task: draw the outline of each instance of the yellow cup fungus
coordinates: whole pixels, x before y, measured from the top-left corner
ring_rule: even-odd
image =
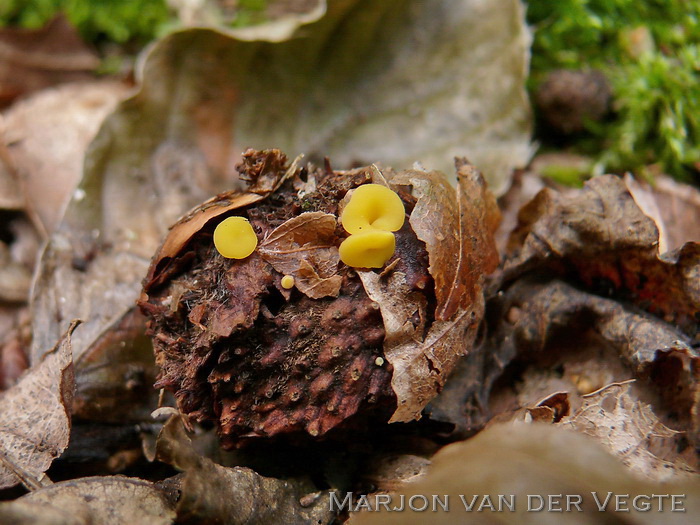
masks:
[[[402,227],[405,217],[405,209],[400,197],[393,191],[385,186],[377,184],[366,184],[356,188],[341,215],[341,221],[344,228],[349,234],[357,234],[373,229],[391,232],[397,231]]]
[[[375,268],[381,268],[390,259],[394,252],[396,243],[394,233],[380,230],[372,230],[367,232],[351,235],[340,244],[339,251],[340,259],[347,265],[352,267]]]
[[[285,289],[289,289],[293,288],[295,284],[295,280],[293,276],[289,275],[284,275],[281,280],[281,286]]]
[[[381,268],[394,254],[396,242],[393,232],[398,231],[403,225],[405,218],[405,209],[401,198],[393,191],[385,186],[377,184],[366,184],[355,189],[348,203],[341,214],[341,221],[344,228],[351,235],[339,246],[340,258],[347,266],[369,268]]]
[[[235,216],[226,219],[217,225],[213,237],[214,244],[217,250],[223,257],[237,259],[243,259],[251,255],[257,246],[258,242],[257,236],[249,222],[245,217]]]

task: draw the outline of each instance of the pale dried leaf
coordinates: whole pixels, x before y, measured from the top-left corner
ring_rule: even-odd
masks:
[[[93,82],[67,85],[40,92],[14,105],[5,113],[0,130],[0,139],[6,147],[9,159],[22,185],[26,199],[26,206],[38,216],[45,231],[54,231],[70,198],[82,175],[84,157],[88,147],[104,119],[128,93],[127,85],[114,81]]]
[[[165,494],[151,483],[137,478],[128,478],[120,476],[83,478],[57,483],[26,495],[13,502],[0,504],[0,521],[7,523],[27,524],[34,523],[51,523],[88,525],[101,523],[119,525],[170,525],[175,518],[174,505]]]
[[[693,472],[692,466],[684,463],[678,453],[678,432],[670,429],[661,423],[650,405],[632,396],[630,392],[631,383],[614,383],[584,397],[584,402],[580,409],[570,416],[563,419],[560,424],[596,438],[612,453],[620,458],[624,464],[637,473],[648,478],[660,481],[671,480],[676,474]]]
[[[240,27],[229,31],[237,38],[241,40],[263,40],[273,42],[278,42],[286,40],[294,33],[300,23],[307,23],[315,21],[325,13],[326,7],[326,0],[309,0],[295,3],[301,5],[285,7],[284,3],[291,3],[278,0],[269,0],[267,8],[267,13],[270,20],[263,24]],[[177,16],[182,24],[189,27],[218,26],[223,30],[235,20],[237,3],[215,0],[168,0],[169,5],[176,10]]]
[[[274,269],[283,274],[293,276],[298,289],[312,299],[318,299],[329,296],[338,297],[342,279],[337,273],[339,258],[338,249],[336,245],[337,239],[335,232],[337,225],[336,217],[330,214],[319,212],[307,212],[294,217],[277,227],[263,240],[258,249],[262,258],[272,265]]]
[[[413,503],[418,509],[423,505],[423,497],[428,497],[429,523],[451,525],[458,519],[472,524],[552,525],[566,523],[598,525],[603,520],[614,520],[615,495],[623,495],[630,511],[620,515],[638,524],[694,524],[700,508],[700,482],[693,480],[663,484],[636,479],[624,466],[591,438],[550,425],[512,423],[492,426],[471,439],[444,447],[431,459],[432,463],[423,479],[405,486],[394,494],[391,507],[400,505],[399,495],[404,495],[405,512],[389,512],[381,506],[371,512],[352,513],[351,525],[392,524],[410,525],[426,523],[427,512],[412,511],[407,507],[412,495],[421,495]],[[659,512],[657,503],[647,512],[632,510],[632,502],[635,495],[683,494],[682,504],[686,512],[670,512],[670,496],[663,512]],[[542,495],[546,510],[548,495],[563,495],[553,501],[563,512],[528,512],[528,495]],[[432,508],[432,495],[449,496],[449,512],[444,512],[439,504]],[[566,513],[566,494],[581,496],[581,513],[573,506]],[[599,500],[604,502],[609,490],[613,495],[603,515],[597,507],[592,492],[596,492]],[[505,505],[512,495],[515,501],[512,512]],[[467,512],[460,496],[464,497],[467,505],[474,502],[471,512]],[[539,500],[533,500],[534,509],[540,504]]]
[[[10,487],[22,482],[33,488],[42,486],[44,473],[68,445],[70,430],[70,417],[74,386],[71,343],[71,336],[78,323],[74,321],[64,336],[37,366],[22,377],[18,383],[0,396],[0,488]]]
[[[678,182],[669,177],[660,175],[655,178],[653,186],[635,179],[629,173],[624,179],[636,202],[645,213],[654,220],[659,230],[659,252],[662,253],[679,248],[686,242],[700,242],[700,192],[696,187]]]

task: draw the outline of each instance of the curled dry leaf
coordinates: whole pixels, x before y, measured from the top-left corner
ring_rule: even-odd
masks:
[[[593,179],[581,190],[568,189],[562,192],[546,188],[521,210],[518,226],[510,238],[510,250],[500,282],[494,278],[487,310],[488,338],[460,363],[440,396],[427,408],[431,418],[455,424],[455,434],[464,436],[483,426],[492,416],[530,406],[555,391],[568,391],[572,412],[581,408],[582,396],[610,383],[637,377],[650,397],[661,396],[662,401],[653,405],[658,418],[674,429],[688,431],[691,442],[696,442],[698,423],[697,351],[694,346],[697,335],[698,279],[697,245],[688,242],[678,253],[659,256],[657,230],[653,221],[642,212],[621,179],[610,176]],[[659,316],[655,317],[635,310],[631,303]],[[572,281],[572,287],[558,279]]]
[[[653,220],[643,213],[636,203],[622,179],[614,176],[603,176],[592,179],[578,192],[562,195],[548,189],[543,190],[521,210],[519,227],[511,235],[508,254],[504,267],[504,278],[506,282],[534,269],[559,275],[583,286],[591,291],[629,301],[663,319],[676,325],[693,338],[700,332],[700,278],[700,245],[688,242],[675,252],[660,255],[658,251],[658,230]]]
[[[393,272],[388,279],[371,272],[359,272],[368,295],[379,304],[385,324],[386,333],[384,347],[386,356],[394,368],[392,387],[397,396],[398,406],[390,421],[407,421],[418,418],[423,408],[440,390],[461,356],[469,352],[473,345],[484,308],[482,286],[486,275],[495,269],[498,259],[493,235],[500,219],[494,197],[486,188],[483,178],[475,168],[464,161],[457,161],[458,184],[456,193],[443,174],[436,172],[407,171],[396,174],[390,180],[391,184],[411,186],[416,203],[408,220],[419,239],[425,243],[429,258],[429,272],[434,281],[436,301],[434,320],[428,327],[427,305],[423,296],[409,290],[400,272]]]
[[[504,291],[498,324],[493,327],[494,342],[510,349],[510,355],[525,363],[548,363],[556,370],[558,363],[555,356],[564,353],[566,348],[575,350],[574,354],[583,351],[575,345],[590,335],[594,335],[598,347],[609,347],[613,351],[605,357],[592,357],[593,362],[603,360],[605,368],[616,375],[603,377],[607,382],[619,381],[633,377],[639,378],[640,388],[648,388],[651,399],[658,398],[655,409],[658,418],[673,429],[687,432],[686,438],[693,442],[698,440],[698,403],[700,383],[697,376],[700,359],[696,350],[691,347],[689,338],[677,329],[647,314],[628,309],[614,301],[583,292],[567,284],[555,280],[545,285],[535,280],[522,279]],[[545,388],[566,388],[572,393],[585,382],[596,384],[594,366],[571,368],[567,373],[570,379],[568,383],[545,383]],[[542,388],[534,387],[529,400],[520,398],[520,406],[534,403],[533,395],[543,395]],[[581,403],[572,398],[573,409],[579,409]],[[624,434],[624,427],[616,427],[615,432]],[[507,315],[517,308],[517,317]],[[535,382],[542,379],[532,376]],[[623,434],[618,439],[627,439]]]
[[[262,258],[269,263],[280,273],[291,275],[295,278],[295,285],[301,292],[314,299],[330,296],[337,297],[340,289],[342,278],[337,272],[339,257],[336,232],[337,220],[334,215],[320,212],[307,212],[290,219],[273,230],[261,243],[258,250]]]
[[[562,523],[597,524],[607,517],[614,516],[615,495],[622,495],[630,512],[623,515],[635,523],[652,525],[658,523],[693,524],[700,509],[700,485],[695,479],[663,484],[637,479],[615,458],[589,437],[546,424],[509,424],[491,426],[470,440],[446,446],[435,455],[425,477],[393,494],[389,508],[400,505],[399,496],[404,495],[404,512],[390,512],[380,505],[372,512],[352,513],[352,525],[391,524],[421,524],[426,522],[426,512],[409,511],[408,503],[415,494],[414,506],[421,508],[427,496],[430,505],[432,495],[439,495],[441,500],[448,496],[449,512],[444,512],[440,505],[430,507],[430,524],[452,524],[458,519],[477,524],[558,524]],[[658,512],[658,500],[639,499],[637,505],[649,500],[654,505],[647,511],[635,511],[632,504],[637,495],[647,496],[653,494],[683,494],[682,503],[687,512],[670,512],[670,497],[666,498],[663,512]],[[561,508],[562,512],[528,512],[528,495],[541,495],[544,500],[533,499],[531,508],[548,507],[548,495],[565,495],[554,499],[554,506]],[[581,495],[580,512],[572,505],[566,513],[566,495]],[[612,495],[605,506],[605,514],[601,513],[594,497],[593,492],[602,506],[610,491]],[[471,512],[465,510],[471,504]]]
[[[0,504],[0,519],[3,523],[26,524],[40,523],[70,525],[89,525],[99,523],[108,523],[118,525],[170,525],[175,518],[174,503],[164,491],[147,481],[119,476],[101,477],[96,476],[60,482],[33,492],[13,501]]]
[[[328,493],[309,498],[309,485],[296,480],[280,480],[261,476],[250,469],[241,467],[229,468],[218,465],[196,453],[186,432],[180,416],[172,416],[164,426],[158,438],[156,449],[156,458],[184,471],[184,477],[180,483],[180,496],[176,507],[178,523],[223,523],[252,525],[273,523],[304,524],[312,523],[327,524],[333,520],[335,514],[330,509]]]
[[[18,383],[0,396],[0,488],[12,487],[20,482],[32,489],[38,488],[48,481],[43,474],[68,445],[70,430],[70,416],[74,387],[74,379],[72,363],[71,335],[80,322],[74,321],[61,339],[40,364],[24,375]]]

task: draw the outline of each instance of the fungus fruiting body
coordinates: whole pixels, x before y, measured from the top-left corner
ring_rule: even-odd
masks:
[[[372,229],[394,232],[399,230],[403,225],[405,217],[405,209],[400,197],[393,190],[378,184],[365,184],[355,189],[341,216],[341,221],[344,228],[350,234],[362,233]]]
[[[347,265],[352,267],[373,268],[381,268],[391,258],[395,251],[396,243],[394,233],[380,230],[371,230],[364,233],[360,233],[351,235],[340,244],[339,251],[340,259]]]
[[[257,246],[258,240],[254,231],[248,220],[244,217],[234,216],[226,219],[217,225],[213,235],[213,242],[218,252],[225,258],[239,259],[243,259],[251,255]]]
[[[396,243],[393,232],[398,231],[403,225],[405,218],[405,209],[400,197],[388,187],[377,184],[366,184],[355,189],[347,205],[341,215],[341,222],[345,230],[351,234],[340,246],[340,258],[347,266],[370,268],[381,268],[394,254]]]
[[[287,289],[287,290],[293,288],[295,284],[295,280],[293,276],[289,275],[284,275],[281,280],[281,284],[282,288]]]

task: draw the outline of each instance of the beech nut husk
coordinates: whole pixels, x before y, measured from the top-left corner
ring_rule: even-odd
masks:
[[[456,190],[442,173],[416,170],[395,172],[374,166],[343,171],[289,163],[279,150],[247,151],[237,169],[248,189],[220,194],[191,211],[173,226],[152,261],[138,305],[146,315],[160,373],[155,387],[173,391],[180,411],[198,421],[215,422],[224,448],[236,447],[252,439],[267,438],[285,434],[318,438],[349,428],[419,418],[423,407],[438,393],[459,357],[471,349],[484,308],[482,285],[484,276],[495,268],[498,260],[492,235],[499,219],[495,201],[477,170],[464,161],[457,161],[458,182]],[[340,261],[337,248],[349,235],[337,221],[349,191],[367,183],[382,184],[399,194],[408,218],[396,235],[395,253],[382,268],[351,268]],[[254,252],[244,259],[225,259],[216,250],[211,237],[218,223],[235,215],[249,220],[260,242]],[[285,275],[294,278],[291,290],[280,283]]]

